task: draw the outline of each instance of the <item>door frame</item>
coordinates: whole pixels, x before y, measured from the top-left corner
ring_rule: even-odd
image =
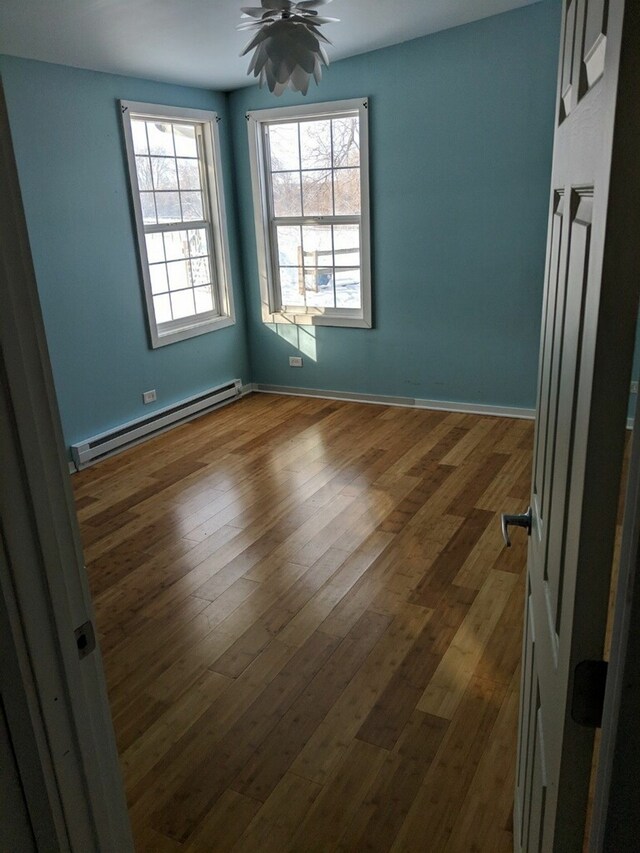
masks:
[[[640,771],[640,738],[637,733],[637,716],[640,705],[640,674],[637,664],[640,654],[640,490],[640,407],[636,405],[628,480],[626,488],[623,527],[612,636],[603,715],[602,736],[596,772],[596,785],[589,845],[590,853],[606,850],[631,850],[637,841],[637,830],[640,808],[637,791]],[[635,739],[629,735],[636,731]]]
[[[596,771],[596,785],[589,841],[590,853],[631,849],[637,844],[637,829],[640,812],[637,787],[640,776],[640,738],[637,733],[637,716],[640,705],[640,675],[637,664],[640,654],[640,406],[636,402],[629,469],[625,492],[624,512],[618,576],[616,584],[612,636],[605,693],[600,749]],[[617,102],[614,153],[616,165],[611,174],[611,185],[618,194],[625,186],[627,203],[616,220],[607,222],[607,239],[616,242],[615,273],[620,283],[629,278],[631,269],[636,269],[635,286],[640,289],[638,239],[640,232],[640,205],[637,194],[639,168],[637,164],[637,142],[640,137],[640,117],[636,94],[640,86],[640,11],[636,3],[625,0],[625,37],[621,47],[620,64],[625,90]],[[635,739],[630,738],[630,732],[636,732]],[[636,193],[629,192],[629,187],[635,187]],[[636,326],[636,348],[639,342]]]
[[[79,626],[94,622],[45,336],[33,268],[3,90],[0,82],[0,257],[0,423],[0,456],[2,471],[0,493],[0,635],[3,645],[3,666],[12,667],[15,677],[6,680],[1,691],[34,832],[42,850],[133,851],[132,841],[99,648],[81,657],[75,632]]]

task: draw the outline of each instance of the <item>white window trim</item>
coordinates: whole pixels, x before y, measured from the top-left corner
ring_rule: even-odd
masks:
[[[248,128],[254,215],[263,322],[367,328],[372,328],[370,243],[368,107],[367,97],[348,100],[251,111],[246,113]],[[264,125],[276,121],[290,121],[312,117],[316,118],[358,112],[360,127],[361,212],[360,218],[361,284],[361,309],[310,308],[288,312],[278,308],[279,302],[273,266],[264,142]],[[315,224],[335,217],[310,217],[309,222]]]
[[[138,251],[141,269],[151,346],[156,348],[235,324],[235,316],[226,213],[224,197],[217,114],[212,111],[172,107],[122,100],[120,104],[125,138],[131,193],[135,216]],[[217,311],[202,315],[195,315],[160,325],[156,323],[152,295],[143,219],[130,120],[132,113],[135,117],[193,121],[201,124],[205,149],[206,185],[202,190],[209,217],[212,238],[211,255],[212,268],[215,272],[215,296]],[[177,228],[187,228],[189,223],[181,223]]]

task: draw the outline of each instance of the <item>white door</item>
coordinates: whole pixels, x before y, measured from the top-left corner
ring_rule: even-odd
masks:
[[[0,84],[0,422],[0,641],[1,711],[29,819],[16,808],[1,815],[0,849],[30,850],[23,838],[30,826],[38,850],[129,853],[133,848],[99,650],[92,645],[92,614],[62,440],[3,94]]]
[[[620,0],[564,0],[563,11],[541,347],[531,506],[532,510],[525,616],[514,832],[516,851],[581,851],[593,746],[593,727],[577,722],[576,669],[582,661],[600,660],[602,656],[640,273],[637,248],[639,231],[629,232],[638,219],[640,131],[638,127],[638,60],[640,49],[637,3]]]

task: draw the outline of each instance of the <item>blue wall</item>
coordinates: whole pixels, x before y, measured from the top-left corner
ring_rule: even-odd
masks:
[[[274,384],[484,404],[531,407],[534,403],[552,141],[559,21],[559,0],[546,0],[533,6],[333,64],[306,100],[325,101],[363,96],[370,97],[370,129],[374,330],[265,326],[261,320],[247,142],[245,110],[302,101],[291,94],[278,99],[254,87],[223,94],[0,56],[0,68],[6,95],[33,256],[66,442],[78,441],[231,378]],[[220,126],[237,325],[152,351],[148,342],[117,99],[217,110],[223,119]],[[156,388],[157,406],[142,406],[141,392]],[[289,369],[287,356],[302,352],[304,369]]]
[[[373,330],[268,326],[261,322],[245,116],[246,110],[302,102],[302,97],[288,94],[278,99],[255,87],[234,92],[230,99],[254,381],[282,385],[522,407],[534,406],[545,249],[560,18],[557,0],[546,2],[333,64],[306,100],[322,101],[369,96],[374,322]],[[288,368],[288,356],[299,352],[306,356],[302,370]]]
[[[227,97],[222,94],[0,56],[0,69],[6,96],[32,252],[66,442],[73,443],[232,378],[250,379],[238,252],[227,114]],[[220,123],[222,158],[226,167],[225,186],[237,325],[154,350],[149,348],[118,104],[120,98],[161,104],[216,110],[224,120]],[[157,405],[142,406],[141,393],[154,387],[158,393]]]

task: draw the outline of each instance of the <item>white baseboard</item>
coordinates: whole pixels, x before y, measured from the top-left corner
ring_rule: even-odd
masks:
[[[257,383],[253,383],[252,390],[261,393],[268,393],[291,396],[299,396],[349,401],[380,405],[430,409],[435,410],[524,419],[535,419],[535,409],[516,407],[507,407],[490,405],[401,397],[310,389]]]
[[[159,410],[147,417],[131,421],[109,431],[71,445],[73,460],[69,464],[70,472],[74,473],[161,434],[242,398],[253,390],[252,384],[243,385],[239,378],[226,384]]]

